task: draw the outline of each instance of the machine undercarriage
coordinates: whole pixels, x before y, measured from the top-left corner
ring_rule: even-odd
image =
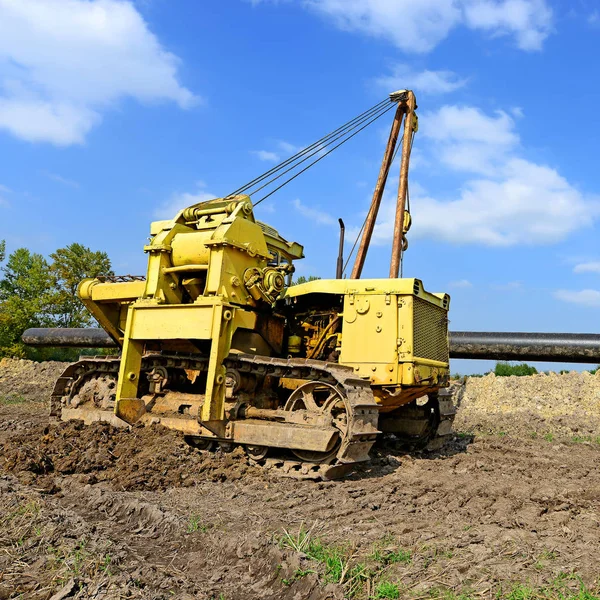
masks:
[[[383,432],[408,450],[421,449],[434,450],[440,448],[452,433],[452,423],[455,413],[451,397],[444,391],[430,394],[387,413],[381,413],[368,382],[353,375],[353,369],[336,364],[306,359],[280,359],[240,355],[229,357],[225,362],[227,369],[226,438],[203,429],[196,416],[201,409],[204,398],[202,393],[208,362],[192,356],[148,354],[143,359],[143,399],[147,410],[138,421],[147,425],[158,424],[181,431],[188,443],[201,450],[210,451],[241,446],[252,460],[287,476],[311,479],[333,479],[350,472],[355,463],[367,461],[371,447]],[[124,427],[129,425],[114,414],[120,359],[116,357],[85,358],[69,366],[57,382],[52,394],[51,415],[65,420],[80,419],[88,424],[100,420]]]

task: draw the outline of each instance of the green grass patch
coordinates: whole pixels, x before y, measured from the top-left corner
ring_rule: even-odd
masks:
[[[27,399],[21,395],[17,394],[10,394],[6,395],[0,396],[0,405],[19,405],[27,402]]]
[[[430,598],[437,600],[475,600],[475,598],[471,592],[467,591],[458,591],[446,588],[433,588],[429,590],[429,594]]]
[[[291,549],[304,555],[306,559],[313,561],[320,566],[319,570],[307,569],[299,569],[291,578],[282,580],[284,584],[289,585],[309,573],[318,572],[322,583],[334,583],[344,585],[345,589],[345,597],[352,598],[363,590],[365,582],[371,580],[375,573],[363,563],[351,564],[351,545],[328,544],[318,537],[314,536],[312,530],[301,526],[297,533],[292,533],[284,529],[283,535],[279,540],[279,546]]]
[[[501,589],[496,595],[497,600],[600,600],[600,588],[590,589],[586,586],[578,575],[570,573],[560,573],[548,586],[536,587],[526,584],[518,584],[514,585],[505,591]],[[549,553],[547,556],[555,558],[554,553]]]
[[[400,590],[399,585],[388,581],[380,581],[375,590],[375,594],[371,597],[377,600],[396,600],[400,598]]]
[[[314,573],[315,571],[311,569],[297,569],[294,573],[291,578],[282,578],[282,583],[287,586],[292,585],[294,582],[299,580],[311,573]]]
[[[279,545],[284,548],[288,548],[304,555],[306,559],[318,564],[319,569],[299,569],[291,578],[281,579],[286,586],[312,572],[318,572],[322,583],[335,583],[343,585],[346,598],[352,598],[364,593],[366,583],[378,579],[389,565],[412,562],[412,552],[394,545],[394,537],[388,536],[374,546],[371,554],[367,556],[364,562],[353,562],[352,548],[350,544],[329,544],[313,534],[312,530],[302,526],[294,533],[284,529],[283,534],[279,539]],[[399,587],[383,579],[377,585],[374,598],[399,598]]]
[[[30,500],[21,503],[11,511],[4,514],[0,517],[0,524],[7,527],[11,522],[20,517],[30,518],[32,519],[38,516],[42,506],[35,500]]]
[[[574,443],[585,443],[600,444],[600,436],[585,435],[579,436],[581,435],[575,435],[570,439]]]
[[[338,545],[326,544],[319,538],[313,537],[312,530],[306,530],[302,525],[297,534],[292,534],[284,529],[284,534],[280,541],[280,545],[304,554],[308,559],[313,560],[322,564],[324,569],[323,579],[327,582],[336,583],[341,583],[348,571],[349,567],[348,548]]]
[[[346,549],[340,546],[324,544],[320,539],[314,539],[309,543],[306,553],[307,557],[323,564],[324,568],[324,578],[326,582],[340,583],[348,569],[348,558]]]
[[[92,557],[87,547],[87,540],[84,538],[76,543],[74,547],[70,548],[63,546],[59,546],[49,545],[47,549],[54,563],[54,568],[63,571],[67,573],[60,578],[66,580],[73,576],[80,576],[83,572],[87,562],[92,562]]]
[[[398,548],[390,548],[382,549],[379,547],[375,547],[370,557],[374,560],[384,565],[400,563],[410,563],[412,560],[412,555],[411,551]]]
[[[187,533],[197,533],[195,532],[205,533],[209,530],[211,526],[203,522],[199,516],[194,515],[190,517],[190,518],[187,524]]]

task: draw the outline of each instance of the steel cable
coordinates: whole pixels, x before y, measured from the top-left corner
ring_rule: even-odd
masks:
[[[300,165],[329,147],[326,145],[320,145],[313,149],[307,156],[296,162],[280,173],[259,187],[248,192],[245,192],[250,196],[267,187],[278,179],[289,172],[294,170]],[[344,132],[337,134],[335,137],[328,141],[328,144],[334,142],[356,130],[358,126],[363,124],[363,123],[374,115],[372,114],[361,119],[356,125]],[[386,107],[379,109],[379,113],[374,113],[377,117],[377,118],[393,107]]]
[[[229,196],[232,196],[244,192],[255,184],[259,183],[271,175],[279,171],[306,154],[330,141],[332,137],[343,131],[354,128],[358,121],[361,121],[364,117],[368,117],[382,108],[389,100],[385,99],[346,123],[295,154],[279,164],[232,192]]]
[[[379,113],[365,124],[350,135],[334,146],[321,156],[298,172],[253,204],[256,206],[266,199],[317,163],[339,147],[351,139],[375,121],[395,107],[392,103],[389,107]],[[268,185],[272,182],[272,180],[258,189],[262,189]],[[292,167],[280,175],[276,179],[282,175],[296,167]],[[307,159],[303,159],[302,163]],[[319,153],[321,150],[317,150]],[[259,190],[255,190],[254,193]]]

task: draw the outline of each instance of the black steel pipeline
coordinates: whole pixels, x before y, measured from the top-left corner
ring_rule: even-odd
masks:
[[[68,347],[91,348],[104,348],[117,347],[117,345],[111,337],[101,328],[30,328],[25,331],[22,336],[23,343],[33,346],[48,347]]]
[[[581,363],[600,363],[600,334],[546,333],[502,332],[450,332],[450,358],[522,361],[564,362]]]
[[[456,359],[467,359],[585,363],[600,364],[600,334],[544,333],[502,332],[450,332],[450,357]],[[22,337],[23,343],[34,346],[71,347],[116,347],[115,341],[101,328],[36,328],[26,330]]]

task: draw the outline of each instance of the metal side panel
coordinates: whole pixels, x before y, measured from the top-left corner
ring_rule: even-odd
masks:
[[[191,304],[189,305],[137,305],[131,308],[134,312],[131,339],[138,340],[163,340],[186,339],[211,339],[213,331],[213,317],[214,305],[201,305]]]
[[[294,424],[282,423],[247,419],[240,421],[233,422],[233,441],[244,444],[306,450],[310,451],[323,452],[329,451],[333,446],[339,435],[338,431],[332,428],[320,429],[299,426]]]

